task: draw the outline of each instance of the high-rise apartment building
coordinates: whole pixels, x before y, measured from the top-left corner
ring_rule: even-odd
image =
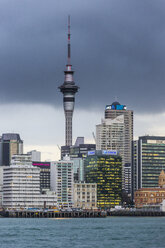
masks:
[[[76,86],[73,78],[74,71],[72,69],[71,60],[70,62],[71,56],[70,35],[70,18],[69,16],[68,23],[68,62],[66,66],[65,77],[64,82],[59,88],[63,95],[63,103],[65,115],[65,145],[67,146],[71,146],[72,144],[72,120],[74,108],[75,99],[75,95],[79,88],[80,87]]]
[[[70,161],[69,157],[65,157],[64,160],[57,161],[55,162],[51,162],[51,190],[56,192],[57,196],[57,200],[58,204],[61,208],[66,207],[72,207],[73,205],[73,181],[74,183],[73,176],[73,161]]]
[[[132,154],[133,129],[133,111],[131,110],[127,110],[127,107],[124,105],[122,105],[118,102],[114,102],[110,105],[107,105],[105,111],[105,119],[103,119],[101,124],[96,126],[96,149],[102,150],[109,149],[113,149],[119,151],[122,157],[122,185],[123,189],[125,189],[128,194],[131,194],[131,179],[130,181],[131,176]],[[127,174],[130,173],[130,175]]]
[[[133,181],[133,190],[135,191],[141,188],[153,188],[157,187],[158,183],[159,176],[162,170],[165,170],[165,137],[157,136],[142,136],[136,141],[134,141],[133,158],[133,176],[134,174]]]
[[[121,156],[118,155],[117,151],[101,150],[103,151],[89,151],[88,156],[85,160],[85,182],[88,183],[97,183],[97,206],[104,209],[114,207],[121,204],[122,196],[122,160]]]
[[[1,161],[0,162],[2,166],[9,166],[11,161],[12,156],[16,154],[23,154],[23,142],[20,138],[20,135],[15,133],[4,133],[6,134],[2,134],[0,148],[1,157]]]

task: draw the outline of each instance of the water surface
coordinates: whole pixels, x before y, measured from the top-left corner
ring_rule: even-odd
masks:
[[[158,218],[148,217],[108,217],[110,218],[96,219],[89,218],[79,219],[26,219],[4,218],[0,218],[0,248],[70,248],[74,247],[79,248],[152,248],[165,248],[165,218],[163,217]]]

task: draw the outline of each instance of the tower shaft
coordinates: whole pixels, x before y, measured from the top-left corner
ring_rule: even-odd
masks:
[[[71,146],[72,144],[72,121],[73,111],[65,111],[65,140],[66,146]]]

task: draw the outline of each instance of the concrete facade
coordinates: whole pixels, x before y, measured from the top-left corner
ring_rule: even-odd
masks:
[[[74,183],[74,198],[73,196],[74,202],[74,206],[75,208],[90,209],[97,209],[97,184],[95,183]]]
[[[73,175],[73,161],[69,161],[71,160],[69,158],[65,158],[65,160],[58,161],[54,162],[51,162],[51,190],[56,192],[57,196],[57,200],[59,207],[64,208],[72,207],[73,205],[73,184],[74,180]]]
[[[28,155],[31,155],[31,158],[33,162],[40,162],[41,160],[41,152],[34,150],[27,152]]]
[[[46,194],[41,194],[40,187],[40,168],[32,166],[32,162],[30,160],[31,156],[27,155],[16,155],[12,157],[12,162],[11,166],[4,167],[3,172],[3,207],[6,208],[16,209],[19,208],[40,208],[57,206],[57,197],[55,192],[49,192]]]

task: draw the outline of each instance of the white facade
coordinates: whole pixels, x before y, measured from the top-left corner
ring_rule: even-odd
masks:
[[[123,162],[124,165],[125,161],[125,156],[124,152],[125,142],[124,137],[125,137],[124,118],[124,114],[113,119],[102,119],[102,123],[98,125],[96,125],[96,150],[115,150],[119,151],[121,156],[122,156]]]
[[[20,154],[18,155],[13,155],[11,159],[11,164],[14,165],[30,165],[31,167],[32,163],[32,160],[31,155],[25,154]]]
[[[55,192],[49,192],[49,194],[40,194],[40,168],[32,166],[32,162],[29,160],[31,156],[23,155],[16,155],[12,157],[12,162],[11,166],[4,167],[3,172],[3,208],[10,208],[14,209],[19,208],[31,208],[35,207],[40,208],[56,206],[57,204],[57,197]]]
[[[160,205],[160,211],[165,212],[165,201],[164,199]]]
[[[34,150],[30,151],[26,154],[31,155],[32,161],[35,162],[40,162],[41,160],[41,152]]]
[[[57,196],[57,201],[59,206],[62,207],[72,207],[73,205],[73,161],[71,161],[68,159],[69,160],[64,160],[53,162],[51,162],[51,190],[56,192]]]
[[[95,183],[75,183],[74,186],[74,206],[75,208],[90,209],[97,209],[97,184]]]
[[[0,209],[2,206],[3,192],[3,168],[5,167],[1,166],[0,167]]]

